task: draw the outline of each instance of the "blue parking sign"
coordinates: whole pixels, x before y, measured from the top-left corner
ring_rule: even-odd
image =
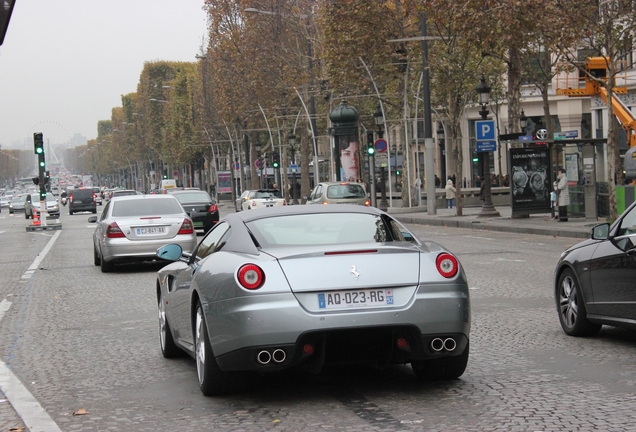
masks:
[[[477,121],[475,123],[476,132],[475,136],[477,141],[488,141],[495,140],[495,124],[494,120],[483,120]]]

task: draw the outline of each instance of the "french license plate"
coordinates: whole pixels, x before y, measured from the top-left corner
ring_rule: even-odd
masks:
[[[393,289],[371,289],[368,290],[338,291],[318,294],[318,304],[320,309],[338,309],[365,306],[375,306],[394,305]]]
[[[273,207],[274,205],[274,203],[270,203],[266,202],[265,205],[267,207]]]
[[[81,204],[82,202],[83,201],[79,199],[75,199],[74,202],[76,204]]]
[[[166,233],[166,228],[164,227],[150,227],[146,228],[138,228],[136,229],[136,233],[137,235],[158,234],[162,234]]]

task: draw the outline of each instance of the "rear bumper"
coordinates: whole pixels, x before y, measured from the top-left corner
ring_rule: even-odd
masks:
[[[182,248],[184,252],[191,252],[195,247],[197,242],[196,235],[190,236],[185,236],[181,235],[170,239],[163,239],[139,241],[132,241],[125,239],[109,239],[101,245],[102,258],[107,262],[124,262],[149,260],[158,259],[156,255],[157,249],[167,244],[174,243],[179,244]]]
[[[203,304],[213,350],[221,369],[228,371],[233,370],[271,371],[301,366],[316,370],[326,363],[363,363],[382,365],[449,356],[461,355],[468,342],[470,327],[470,304],[466,286],[458,290],[437,290],[434,295],[428,294],[418,296],[404,308],[384,308],[359,311],[348,311],[310,313],[301,307],[293,294],[276,294]],[[443,341],[452,337],[455,347],[451,350],[443,349],[435,351],[431,346],[432,341],[438,338]],[[273,360],[274,350],[283,350],[285,359],[281,362]],[[272,359],[264,363],[258,360],[261,351],[268,351]],[[307,355],[303,349],[306,344],[313,345],[313,353]]]

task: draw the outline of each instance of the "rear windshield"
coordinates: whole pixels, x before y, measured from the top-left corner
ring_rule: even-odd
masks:
[[[263,199],[272,198],[280,198],[280,195],[281,196],[279,191],[271,190],[273,191],[254,191],[254,192],[251,196],[251,198]]]
[[[363,198],[367,197],[364,190],[361,185],[355,184],[350,184],[346,185],[333,185],[328,187],[327,192],[327,198],[334,199]]]
[[[377,242],[382,243],[387,241],[387,234],[386,227],[382,219],[377,215],[350,213],[330,214],[291,215],[259,219],[247,223],[248,228],[263,247],[315,245],[332,244],[343,244],[365,242]]]
[[[177,200],[171,199],[161,199],[141,199],[125,200],[121,201],[113,200],[112,204],[113,204],[112,216],[115,217],[138,216],[142,217],[149,216],[183,214],[182,208]]]
[[[93,190],[91,189],[76,189],[78,190],[73,190],[69,193],[75,198],[83,198],[92,197],[93,195]]]
[[[183,203],[190,202],[210,202],[212,201],[210,197],[207,192],[203,191],[192,191],[194,192],[183,193],[179,193],[174,195],[179,201]]]

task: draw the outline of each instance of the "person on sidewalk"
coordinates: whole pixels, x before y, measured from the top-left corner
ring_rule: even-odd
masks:
[[[551,216],[551,220],[553,220],[557,219],[556,213],[557,205],[557,185],[559,184],[555,181],[553,185],[553,189],[550,193],[550,198]]]
[[[445,187],[447,204],[447,208],[453,208],[455,205],[456,189],[453,185],[453,182],[451,178],[449,178]]]
[[[559,222],[564,222],[568,221],[567,211],[567,207],[570,203],[569,195],[568,180],[566,174],[565,168],[561,168],[558,170],[557,181],[557,189],[558,219]]]

